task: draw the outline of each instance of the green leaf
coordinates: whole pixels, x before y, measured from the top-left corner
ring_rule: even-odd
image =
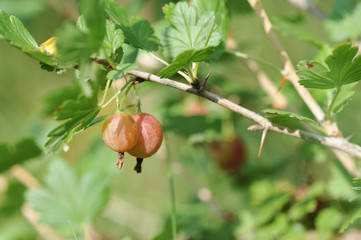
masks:
[[[342,215],[339,211],[334,208],[326,208],[321,211],[317,216],[315,222],[316,227],[317,231],[321,238],[322,239],[329,239],[333,234],[334,230],[335,230],[340,226],[342,219]],[[332,220],[332,221],[329,220],[333,219]]]
[[[158,48],[158,38],[154,35],[154,31],[151,26],[149,22],[144,19],[140,17],[134,16],[128,17],[128,13],[126,11],[123,7],[118,5],[114,0],[108,0],[106,6],[106,10],[109,15],[113,18],[123,32],[125,37],[125,42],[139,48],[143,49],[147,51],[156,51]]]
[[[77,174],[64,160],[53,160],[49,166],[45,181],[44,187],[39,189],[29,190],[26,193],[26,198],[34,207],[36,211],[40,213],[40,220],[49,225],[61,228],[68,228],[69,224],[76,227],[81,227],[92,222],[102,211],[109,197],[108,184],[108,180],[98,173],[94,171],[86,172],[81,175]]]
[[[7,41],[12,45],[20,49],[25,53],[37,60],[45,63],[49,65],[55,64],[55,59],[40,52],[40,49],[37,44],[35,40],[32,36],[24,26],[20,20],[14,16],[8,16],[4,11],[0,10],[0,38],[1,38]]]
[[[80,0],[79,6],[80,12],[84,17],[87,27],[89,31],[89,35],[92,41],[93,41],[97,44],[100,45],[104,37],[105,33],[105,25],[106,13],[103,5],[103,1],[101,0]]]
[[[359,48],[353,47],[349,43],[345,43],[337,46],[333,51],[331,55],[326,58],[325,62],[327,66],[322,65],[320,62],[314,61],[309,63],[302,61],[298,64],[298,68],[297,75],[302,79],[298,82],[307,88],[329,89],[334,88],[339,88],[343,85],[352,83],[361,80],[361,55],[355,57]]]
[[[338,95],[334,104],[334,106],[332,110],[335,114],[341,112],[345,106],[349,103],[355,93],[355,92],[351,90],[351,89],[357,85],[357,83],[353,83],[351,84],[350,84],[343,86]]]
[[[45,145],[49,153],[55,153],[59,151],[67,141],[68,142],[71,140],[74,133],[77,133],[87,128],[90,123],[96,116],[100,110],[97,104],[97,97],[88,98],[83,95],[79,95],[76,100],[72,99],[66,100],[60,107],[60,109],[57,113],[57,120],[67,120],[49,132],[48,136],[49,138]]]
[[[49,94],[44,98],[45,108],[45,113],[49,114],[53,114],[56,110],[60,110],[60,106],[67,100],[71,99],[76,100],[78,96],[81,92],[81,90],[78,84],[73,84],[73,85],[58,89],[55,91]]]
[[[217,27],[216,31],[220,33],[222,37],[221,39],[225,42],[227,38],[228,32],[228,13],[227,9],[225,5],[226,0],[193,0],[193,4],[196,9],[197,15],[201,16],[207,13],[208,12],[214,12],[215,20],[216,23],[218,27]]]
[[[116,29],[116,27],[114,23],[108,20],[106,22],[106,33],[103,42],[103,50],[106,57],[112,57],[116,58],[115,54],[117,50],[121,47],[124,41],[124,37],[123,33],[121,29]]]
[[[34,139],[29,138],[25,138],[16,142],[14,146],[10,146],[10,145],[4,142],[0,142],[0,172],[1,172],[5,171],[11,167],[16,164],[19,164],[31,158],[38,156],[42,153],[42,151],[37,145],[34,140]]]
[[[354,185],[353,189],[356,190],[361,190],[361,178],[353,178],[353,183]]]
[[[58,31],[56,35],[57,36],[57,40],[56,44],[58,51],[60,62],[65,65],[73,65],[81,61],[89,59],[92,54],[97,52],[101,46],[105,33],[105,11],[101,0],[82,0],[80,3],[80,10],[83,15],[79,17],[76,25],[70,22],[66,22]]]
[[[165,51],[165,55],[171,58],[175,58],[179,54],[185,51],[193,49],[194,50],[200,50],[211,46],[216,47],[220,42],[221,35],[215,31],[217,27],[213,27],[215,19],[214,12],[207,12],[198,17],[195,6],[190,6],[184,2],[178,2],[174,8],[168,7],[166,19],[167,17],[169,20],[170,26],[165,30],[163,38],[161,42]],[[208,41],[209,34],[210,36]]]
[[[327,31],[332,41],[336,42],[340,42],[350,40],[354,40],[360,37],[361,35],[361,27],[360,29],[359,24],[361,21],[361,4],[359,3],[354,7],[350,7],[354,9],[351,13],[347,13],[343,15],[341,19],[326,19],[324,23],[325,24],[325,28]]]
[[[70,22],[66,22],[58,31],[56,34],[57,38],[57,42],[56,44],[58,51],[60,62],[65,65],[69,65],[77,63],[79,60],[88,59],[92,54],[96,52],[101,45],[97,42],[92,40],[87,32],[83,32],[74,24]]]
[[[190,64],[193,62],[199,62],[203,61],[207,59],[212,55],[214,51],[214,47],[209,47],[198,50],[191,49],[181,53],[174,58],[171,64],[161,70],[158,74],[159,76],[163,77],[168,78],[174,75],[177,71]]]
[[[313,125],[318,125],[315,121],[309,118],[299,115],[298,114],[284,111],[272,109],[265,109],[261,112],[268,114],[266,117],[271,121],[282,126],[290,127],[291,128],[295,128],[300,122],[304,122]]]
[[[354,214],[350,215],[352,216],[348,218],[346,222],[343,223],[339,231],[341,233],[345,232],[350,226],[352,224],[361,217],[361,208],[357,209],[354,213]]]

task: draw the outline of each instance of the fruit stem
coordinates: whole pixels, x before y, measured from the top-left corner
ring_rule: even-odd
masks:
[[[143,158],[137,158],[137,163],[135,167],[134,166],[134,170],[138,173],[141,173],[142,169],[142,165],[141,167],[143,160]]]
[[[105,88],[103,97],[101,101],[98,105],[98,106],[102,106],[104,104],[109,88],[109,84],[110,86],[111,79],[108,79],[106,83],[106,87]]]
[[[124,94],[120,103],[118,107],[119,111],[123,106],[124,104],[130,89],[131,89],[132,86],[130,85],[129,84]]]
[[[136,85],[133,85],[137,98],[137,113],[138,115],[142,113],[141,108],[141,101],[137,90],[135,86]]]
[[[115,93],[115,95],[113,95],[111,99],[107,100],[109,101],[107,102],[104,104],[103,104],[101,108],[104,108],[116,98],[117,98],[124,89],[129,86],[129,84],[133,83],[133,80],[129,80],[122,88]]]
[[[119,152],[118,160],[116,164],[116,167],[120,169],[121,169],[124,161],[124,152]]]

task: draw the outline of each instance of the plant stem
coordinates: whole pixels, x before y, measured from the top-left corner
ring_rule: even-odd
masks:
[[[108,79],[106,83],[106,87],[105,88],[103,97],[101,101],[98,105],[98,106],[102,106],[104,104],[109,88],[109,84],[110,86],[111,79]]]
[[[111,99],[107,100],[109,101],[107,102],[100,107],[103,108],[104,108],[109,104],[116,98],[117,98],[124,89],[129,86],[129,84],[133,83],[133,80],[129,80],[124,86],[113,95]]]
[[[170,64],[162,59],[151,52],[148,52],[149,54],[157,60],[164,64],[164,65],[169,66]],[[178,72],[177,70],[177,73],[184,77],[191,85],[192,81],[191,78],[183,72],[179,70]]]
[[[141,108],[141,101],[137,90],[134,84],[133,87],[137,97],[137,114],[141,114],[142,113]]]
[[[165,142],[167,151],[167,158],[166,156],[169,171],[168,172],[168,178],[170,187],[171,201],[171,215],[172,235],[172,239],[175,240],[177,239],[177,225],[176,210],[175,191],[174,177],[174,173],[172,169],[171,159],[170,155],[170,150],[168,142],[168,138],[167,137]]]
[[[133,87],[130,85],[129,84],[125,92],[119,105],[118,107],[119,111],[123,106],[129,92],[129,90]]]
[[[283,72],[281,68],[276,65],[261,59],[249,55],[238,51],[230,50],[227,49],[226,52],[240,58],[251,60],[259,63],[269,67],[277,71],[282,75],[283,75]]]
[[[333,107],[336,101],[336,99],[339,94],[341,90],[341,87],[337,87],[336,90],[336,92],[331,102],[331,103],[328,108],[327,112],[326,117],[328,121],[332,121],[332,116],[331,116],[333,111]]]

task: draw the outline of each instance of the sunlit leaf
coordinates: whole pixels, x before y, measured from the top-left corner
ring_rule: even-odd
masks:
[[[265,115],[269,120],[282,126],[291,127],[289,128],[294,128],[301,122],[309,123],[310,124],[317,125],[317,123],[313,120],[309,118],[302,116],[298,114],[284,111],[272,109],[265,109],[261,111],[269,115]]]
[[[108,186],[108,181],[95,171],[87,172],[80,175],[65,162],[62,160],[54,160],[50,163],[43,188],[38,189],[28,190],[26,193],[26,200],[32,204],[37,212],[39,212],[41,221],[55,227],[67,227],[71,226],[80,227],[90,223],[98,216],[103,209],[109,197]]]
[[[313,61],[309,63],[305,61],[301,61],[298,65],[298,69],[297,74],[301,79],[299,83],[307,88],[315,88],[324,89],[339,88],[343,85],[352,83],[361,80],[361,55],[355,57],[359,48],[353,47],[348,43],[338,45],[333,51],[332,54],[327,57],[325,61],[327,67],[317,61]]]

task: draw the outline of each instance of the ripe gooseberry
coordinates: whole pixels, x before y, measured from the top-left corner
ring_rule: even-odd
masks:
[[[152,156],[160,147],[162,142],[163,136],[162,128],[159,122],[156,118],[149,114],[143,113],[137,115],[133,115],[132,117],[137,125],[138,129],[138,140],[136,144],[132,148],[127,151],[130,155],[137,157],[137,164],[134,169],[137,173],[141,173],[141,164],[144,158]]]
[[[246,147],[241,137],[239,136],[235,136],[229,139],[219,140],[212,141],[209,145],[208,149],[208,153],[211,158],[215,160],[220,168],[225,171],[230,173],[234,173],[238,171],[241,166],[245,163],[246,159]]]
[[[102,129],[102,137],[106,145],[114,151],[119,152],[119,158],[117,164],[116,164],[119,169],[121,169],[124,159],[124,153],[133,147],[134,147],[137,142],[138,138],[138,129],[136,124],[133,119],[129,114],[122,112],[116,112],[107,118],[104,123]]]

